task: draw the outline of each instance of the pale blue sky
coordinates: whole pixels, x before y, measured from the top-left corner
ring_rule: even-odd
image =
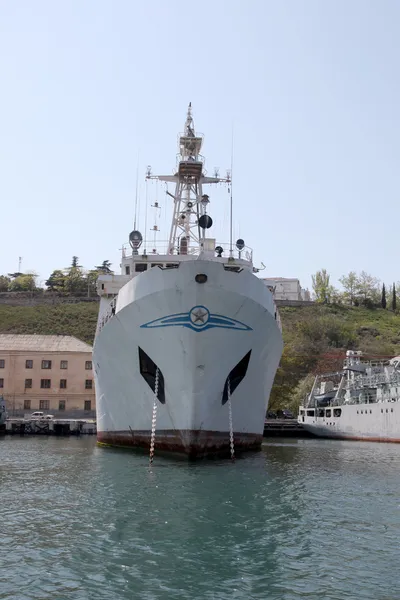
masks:
[[[15,271],[22,255],[22,270],[35,269],[42,281],[53,269],[67,266],[75,253],[86,268],[109,258],[119,268],[119,250],[132,227],[137,156],[139,150],[141,174],[150,163],[155,173],[171,173],[175,163],[177,133],[182,130],[188,101],[193,103],[196,128],[205,134],[204,152],[209,170],[230,167],[231,130],[233,121],[235,142],[234,165],[235,229],[255,251],[255,262],[267,264],[263,276],[299,277],[303,286],[310,286],[310,274],[325,266],[335,280],[348,271],[365,269],[388,283],[400,279],[398,268],[400,209],[399,195],[400,3],[393,0],[245,0],[191,2],[171,0],[141,2],[119,0],[0,0],[0,204],[0,273]],[[219,242],[228,241],[227,216],[228,194],[222,190],[211,194],[210,214],[215,218]],[[164,226],[161,239],[169,237]],[[160,194],[160,203],[170,202]]]

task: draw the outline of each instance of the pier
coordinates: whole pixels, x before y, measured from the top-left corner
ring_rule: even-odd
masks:
[[[88,420],[70,419],[37,419],[9,418],[5,424],[5,434],[18,435],[95,435],[97,431],[96,426],[96,421],[93,419]]]
[[[300,423],[295,419],[269,419],[265,421],[264,428],[263,437],[285,437],[308,438],[315,437],[310,432],[306,431]]]

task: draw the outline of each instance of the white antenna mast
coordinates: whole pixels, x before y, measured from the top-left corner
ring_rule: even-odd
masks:
[[[138,184],[139,164],[139,150],[138,153],[137,162],[136,179],[136,183],[135,202],[134,221],[134,230],[136,231],[137,218],[138,204]]]
[[[159,217],[161,208],[158,202],[158,180],[156,180],[156,199],[154,203],[151,207],[154,208],[154,224],[152,230],[154,233],[153,248],[152,253],[155,254],[157,253],[156,243],[157,241],[157,233],[160,231],[157,223],[158,217]]]
[[[232,122],[232,129],[231,152],[231,159],[230,182],[230,251],[229,249],[230,258],[233,258],[233,188],[232,184],[233,172],[233,149],[234,145],[233,126]]]
[[[203,250],[207,231],[211,226],[213,222],[207,208],[210,201],[208,194],[203,192],[203,186],[212,184],[225,183],[230,183],[230,174],[225,178],[220,178],[217,174],[213,177],[208,176],[204,168],[204,157],[200,154],[203,140],[202,135],[196,133],[193,120],[191,103],[189,103],[185,122],[184,131],[179,137],[178,165],[173,175],[164,176],[153,176],[149,166],[146,175],[146,179],[157,179],[161,181],[175,183],[175,193],[166,192],[173,200],[173,214],[168,245],[168,254],[196,254]]]

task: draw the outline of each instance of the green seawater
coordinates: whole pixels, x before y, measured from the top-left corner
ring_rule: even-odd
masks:
[[[71,600],[179,599],[236,600],[264,599],[295,600],[304,599],[327,600],[396,600],[400,598],[400,445],[314,440],[267,440],[262,451],[231,463],[227,461],[188,463],[156,456],[150,472],[146,455],[96,446],[94,438],[8,437],[0,439],[0,599]]]

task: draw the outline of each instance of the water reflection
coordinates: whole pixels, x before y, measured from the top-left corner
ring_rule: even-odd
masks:
[[[296,600],[302,598],[395,598],[400,596],[397,562],[400,521],[398,494],[400,481],[399,470],[400,446],[316,440],[289,440],[266,442],[262,452],[237,460],[235,464],[226,461],[185,464],[156,456],[153,468],[149,473],[147,456],[96,447],[93,439],[7,438],[0,441],[0,490],[2,533],[0,583],[0,598],[26,598],[114,599],[142,598],[213,599],[248,598]]]

